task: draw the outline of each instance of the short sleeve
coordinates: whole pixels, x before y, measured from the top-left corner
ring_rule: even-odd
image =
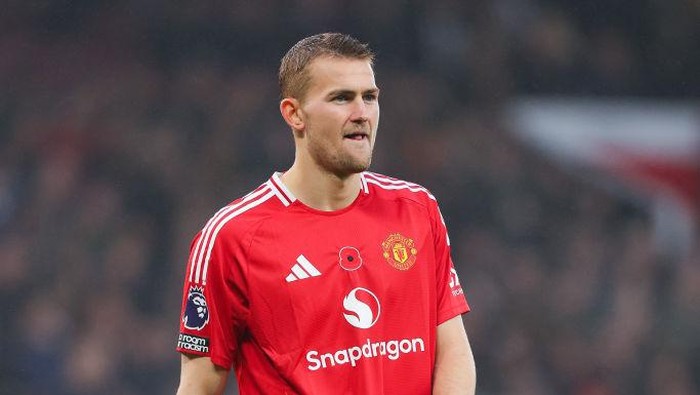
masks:
[[[240,337],[245,329],[248,306],[245,288],[244,268],[240,261],[240,254],[236,254],[236,241],[225,228],[217,234],[208,233],[206,228],[195,237],[191,246],[183,289],[179,332],[176,350],[183,353],[210,357],[213,363],[225,369],[230,369],[237,349]]]
[[[430,212],[433,229],[436,264],[437,325],[441,324],[449,319],[461,314],[468,312],[470,309],[465,296],[452,260],[451,253],[450,242],[445,223],[437,203],[433,200],[430,201]]]

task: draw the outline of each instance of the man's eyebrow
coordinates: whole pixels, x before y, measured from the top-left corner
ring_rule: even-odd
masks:
[[[328,96],[347,95],[355,95],[356,91],[348,89],[338,89],[330,91],[327,95]],[[363,89],[362,94],[376,94],[379,92],[379,88],[369,88],[371,89],[364,90]]]
[[[327,96],[346,95],[350,94],[354,94],[355,92],[351,90],[347,89],[336,89],[331,91],[330,91]]]

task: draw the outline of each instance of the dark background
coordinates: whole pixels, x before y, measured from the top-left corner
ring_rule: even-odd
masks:
[[[689,253],[669,257],[654,250],[652,221],[647,207],[565,170],[512,137],[502,113],[511,99],[530,95],[696,101],[700,96],[700,2],[692,0],[489,0],[423,0],[93,1],[8,0],[0,8],[0,330],[0,394],[168,394],[176,391],[180,356],[174,351],[186,257],[192,236],[216,209],[263,182],[275,170],[285,170],[293,161],[293,139],[279,116],[276,67],[287,48],[304,36],[324,31],[345,31],[370,44],[378,54],[376,69],[381,96],[382,121],[372,170],[422,183],[437,196],[450,231],[456,265],[473,311],[464,318],[477,361],[479,394],[569,394],[582,395],[641,394],[689,395],[700,393],[700,251],[697,234]]]

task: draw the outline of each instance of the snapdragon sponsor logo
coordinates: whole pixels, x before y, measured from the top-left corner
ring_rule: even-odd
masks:
[[[349,292],[349,293],[343,300],[343,306],[347,312],[343,314],[347,322],[353,326],[360,329],[367,329],[373,326],[379,318],[381,307],[377,296],[368,289],[357,287]]]
[[[361,359],[368,358],[385,357],[392,361],[398,359],[404,354],[420,352],[425,352],[425,346],[422,338],[415,338],[411,339],[405,339],[373,342],[370,338],[361,345],[356,346],[331,352],[322,353],[316,350],[307,351],[306,359],[309,364],[307,368],[312,371],[348,364],[355,368]]]

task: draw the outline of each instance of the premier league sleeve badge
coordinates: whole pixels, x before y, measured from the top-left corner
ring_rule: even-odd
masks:
[[[191,286],[188,292],[188,296],[185,311],[182,319],[185,328],[192,330],[201,330],[209,322],[209,314],[206,299],[203,291],[203,287],[199,286]]]

